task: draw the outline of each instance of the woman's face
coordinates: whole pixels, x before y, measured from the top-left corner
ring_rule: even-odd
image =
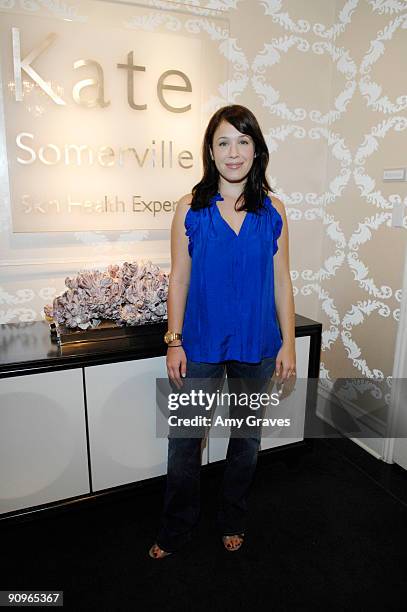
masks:
[[[253,164],[255,149],[254,143],[251,137],[241,133],[232,125],[226,121],[222,121],[217,128],[214,134],[212,146],[212,153],[216,167],[220,175],[228,182],[237,183],[245,180]]]

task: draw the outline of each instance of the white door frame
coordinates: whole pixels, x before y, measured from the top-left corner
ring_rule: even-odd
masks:
[[[407,378],[407,244],[406,246],[404,261],[404,267],[402,291],[402,299],[400,309],[400,317],[397,334],[396,343],[395,355],[392,374],[393,380]],[[383,457],[383,461],[390,463],[394,463],[394,455],[395,437],[386,437],[397,435],[396,428],[398,416],[401,404],[400,389],[400,385],[392,385],[391,401],[391,405],[389,413],[389,420],[387,428],[386,436],[384,440]]]

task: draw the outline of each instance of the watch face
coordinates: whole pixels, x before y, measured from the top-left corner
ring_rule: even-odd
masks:
[[[176,339],[181,336],[181,334],[173,332],[167,331],[164,336],[164,340],[167,344],[168,343]]]

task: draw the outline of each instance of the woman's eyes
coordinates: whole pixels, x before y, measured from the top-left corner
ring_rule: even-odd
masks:
[[[241,140],[239,144],[249,144],[249,141],[245,140]],[[227,145],[228,143],[225,141],[219,143],[219,146]]]

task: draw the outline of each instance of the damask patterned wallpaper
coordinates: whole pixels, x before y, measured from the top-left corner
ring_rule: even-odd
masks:
[[[289,222],[291,270],[297,312],[323,322],[322,378],[391,376],[400,308],[407,221],[404,213],[404,228],[391,228],[392,205],[396,202],[407,203],[407,183],[382,183],[383,168],[407,166],[407,82],[404,64],[407,53],[407,0],[192,0],[188,3],[151,0],[153,6],[169,6],[181,9],[187,5],[221,11],[231,24],[227,57],[231,70],[228,101],[222,83],[214,107],[233,101],[250,107],[259,119],[271,152],[270,177],[286,208]],[[106,233],[101,232],[37,235],[16,235],[11,232],[7,200],[2,201],[0,211],[0,323],[41,320],[43,306],[64,289],[64,278],[82,268],[125,259],[147,258],[169,269],[169,232],[153,231]],[[0,0],[1,7],[12,10],[17,3],[27,8],[72,16],[80,9],[80,1],[52,2],[41,0]],[[225,55],[225,40],[219,40],[219,54]]]

